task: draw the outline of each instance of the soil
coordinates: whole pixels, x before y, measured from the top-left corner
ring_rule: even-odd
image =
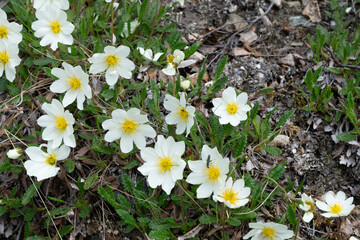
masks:
[[[291,1],[292,6],[283,2],[282,7],[272,6],[266,16],[273,25],[267,27],[262,18],[253,23],[251,22],[260,15],[259,8],[265,11],[270,8],[271,2],[263,0],[226,0],[222,1],[202,0],[185,0],[185,7],[175,7],[174,16],[185,39],[190,44],[199,40],[203,42],[198,52],[208,57],[207,62],[209,77],[208,81],[212,80],[217,62],[225,55],[229,55],[229,59],[223,74],[229,77],[228,86],[233,86],[239,91],[246,91],[249,95],[249,100],[252,104],[260,102],[260,117],[265,117],[267,113],[277,106],[279,107],[271,119],[271,123],[276,123],[282,114],[287,110],[295,108],[296,112],[283,129],[281,134],[289,137],[289,141],[280,142],[279,146],[284,153],[279,157],[269,157],[265,152],[261,152],[253,158],[259,165],[247,168],[253,176],[267,171],[272,167],[286,159],[287,163],[283,185],[291,178],[295,188],[305,179],[304,185],[301,191],[319,198],[328,191],[344,191],[347,196],[353,196],[355,205],[360,205],[360,158],[358,148],[346,143],[334,142],[334,135],[339,128],[339,124],[325,121],[322,113],[310,113],[300,109],[307,103],[300,95],[298,86],[304,86],[303,78],[308,69],[318,67],[311,59],[311,50],[308,43],[307,34],[314,35],[316,24],[311,22],[302,12],[306,1]],[[231,17],[253,25],[248,29],[256,33],[257,37],[252,43],[244,44],[238,34],[234,35],[238,26],[232,24],[222,27],[229,22]],[[299,238],[307,239],[324,236],[324,232],[318,232],[310,231],[314,225],[301,223]],[[330,26],[331,20],[325,13],[329,8],[329,1],[319,1],[322,20],[320,24],[326,27]],[[0,182],[6,181],[16,187],[16,181],[25,181],[25,176],[18,177],[0,173]],[[89,232],[98,229],[101,233],[101,224],[92,219],[87,222]],[[353,161],[351,165],[341,164],[341,157],[350,151]],[[194,74],[199,68],[199,63],[193,68],[188,67],[182,72],[183,76]],[[0,240],[6,230],[7,224],[0,217]],[[241,48],[246,49],[249,54],[234,56],[235,50]],[[324,69],[324,79],[333,79],[338,77]],[[36,114],[28,119],[29,126],[35,126]],[[108,225],[116,226],[115,217],[110,216]],[[107,176],[120,174],[109,167]],[[264,88],[274,88],[271,93],[261,94]],[[67,186],[59,186],[57,192],[62,192],[61,188]],[[119,235],[113,239],[122,239]],[[344,125],[349,124],[343,119]],[[329,63],[323,62],[324,67]],[[22,109],[25,113],[29,109]],[[12,223],[13,227],[19,223]],[[266,163],[261,159],[267,159]]]

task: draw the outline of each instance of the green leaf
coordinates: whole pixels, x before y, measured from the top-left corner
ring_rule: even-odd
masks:
[[[228,79],[228,77],[226,76],[222,76],[222,77],[216,80],[211,89],[211,90],[212,93],[216,93],[220,91],[225,85]]]
[[[219,78],[223,71],[228,60],[228,56],[226,56],[222,58],[218,63],[216,71],[214,75],[214,79],[215,81]]]
[[[215,215],[205,214],[206,215],[202,215],[199,219],[200,223],[205,224],[211,224],[216,222],[216,217]]]
[[[282,154],[282,150],[279,148],[274,146],[268,145],[266,146],[263,147],[263,148],[267,153],[271,155],[278,156]]]
[[[250,119],[253,120],[255,119],[257,112],[258,114],[259,106],[259,102],[256,102],[252,108],[250,112]]]
[[[45,238],[40,236],[34,236],[26,238],[26,240],[45,240]]]
[[[240,156],[244,151],[247,145],[247,135],[243,134],[240,138],[236,143],[234,150],[234,158],[236,158]]]
[[[212,115],[210,119],[210,122],[212,133],[215,139],[216,144],[219,149],[221,149],[222,141],[223,141],[224,133],[223,127],[219,122],[219,117],[215,115]]]
[[[286,216],[289,222],[293,227],[295,230],[297,223],[297,218],[296,213],[292,205],[289,205],[287,208],[286,212]]]
[[[272,169],[271,170],[268,176],[273,179],[273,180],[278,181],[283,174],[285,170],[285,166],[287,162],[285,160],[284,162],[278,165]]]
[[[89,215],[90,211],[90,206],[88,205],[84,205],[86,206],[81,207],[79,214],[79,215],[81,218],[85,218]]]
[[[291,109],[293,110],[289,110],[284,113],[276,124],[276,128],[279,128],[284,125],[287,121],[288,120],[292,117],[295,112],[295,109]]]
[[[84,183],[84,189],[86,190],[90,189],[93,184],[97,181],[98,177],[98,172],[95,172],[95,173],[89,176]]]
[[[131,192],[133,190],[134,186],[133,181],[130,176],[126,173],[123,172],[120,177],[121,179],[122,184],[126,191]]]
[[[345,132],[338,134],[336,137],[338,140],[346,142],[349,142],[357,139],[357,135],[356,132]]]
[[[71,229],[72,231],[74,227],[73,225],[68,225],[63,227],[59,230],[60,236],[64,237],[62,236],[64,236],[69,233],[70,233]]]
[[[117,196],[118,201],[120,205],[129,209],[131,209],[131,205],[128,199],[123,195],[119,193]]]
[[[128,170],[138,166],[140,162],[138,162],[140,161],[136,159],[134,160],[133,160],[129,162],[124,166],[123,167],[122,169]]]
[[[0,216],[1,216],[7,212],[8,211],[8,207],[6,206],[0,206]]]
[[[75,167],[75,161],[72,159],[67,159],[65,162],[64,166],[66,170],[68,173],[72,173],[74,171]]]
[[[24,219],[25,221],[29,221],[33,220],[34,217],[36,213],[36,209],[27,207],[25,207],[21,209],[21,211],[24,215]]]
[[[118,209],[116,209],[117,214],[127,223],[125,224],[129,224],[135,226],[136,226],[136,221],[132,215],[131,216],[128,210]]]
[[[41,186],[41,182],[37,182],[34,184],[30,185],[30,186],[26,191],[23,197],[21,203],[23,204],[21,205],[25,205],[29,202],[36,192],[36,188],[37,189]]]
[[[149,236],[151,239],[162,240],[166,240],[171,239],[172,235],[172,234],[169,230],[163,231],[165,230],[152,230],[151,232],[150,230]]]
[[[47,196],[48,199],[54,201],[58,202],[65,203],[65,201],[61,199],[49,196]]]
[[[54,60],[50,58],[46,57],[42,58],[39,58],[34,60],[33,63],[35,65],[41,66],[46,65],[50,63],[54,62]]]
[[[116,200],[113,193],[112,189],[107,185],[106,184],[106,189],[105,189],[100,186],[98,188],[98,193],[101,197],[112,205],[114,206],[115,205],[116,207]]]
[[[234,218],[229,218],[227,221],[228,224],[232,226],[238,226],[243,222],[239,220],[240,219]]]
[[[199,41],[193,44],[188,48],[184,51],[185,56],[185,60],[186,59],[192,55],[197,51],[201,44],[201,42]]]
[[[146,0],[142,1],[138,16],[139,16],[138,22],[139,21],[140,23],[142,19],[146,14],[146,12],[148,5],[149,0]]]

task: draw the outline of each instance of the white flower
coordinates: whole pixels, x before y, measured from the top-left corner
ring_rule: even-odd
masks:
[[[177,126],[176,130],[176,134],[180,134],[184,132],[186,129],[186,135],[190,134],[190,130],[194,123],[195,109],[193,106],[186,106],[185,93],[181,93],[180,97],[180,101],[176,98],[168,94],[166,94],[164,104],[165,109],[171,112],[165,118],[166,123],[171,125],[176,124]]]
[[[185,90],[186,90],[190,87],[190,83],[192,83],[188,80],[183,80],[185,81],[181,81],[180,85],[182,89],[183,88]]]
[[[165,74],[171,76],[175,75],[176,71],[176,67],[179,65],[182,60],[184,60],[185,56],[184,52],[180,51],[181,50],[176,49],[173,54],[174,55],[169,55],[167,59],[168,64],[166,68],[161,70],[165,73]]]
[[[0,41],[0,77],[2,76],[4,71],[5,71],[5,75],[7,79],[11,82],[13,82],[15,78],[16,72],[15,67],[19,65],[21,61],[21,60],[18,56],[19,49],[17,44],[13,44],[9,43],[10,44],[5,44],[4,42]]]
[[[0,8],[0,41],[4,42],[6,44],[19,44],[22,40],[22,34],[20,33],[22,29],[22,25],[16,23],[14,22],[10,23],[8,22],[6,13]]]
[[[88,59],[91,64],[92,62],[89,72],[94,74],[102,72],[106,70],[105,78],[107,83],[111,86],[115,85],[118,79],[119,75],[124,78],[130,79],[132,75],[131,71],[135,69],[134,63],[126,57],[130,54],[130,48],[122,45],[117,48],[110,46],[105,47],[104,53],[95,53],[92,57]]]
[[[148,176],[147,180],[151,188],[155,188],[161,184],[163,190],[169,195],[171,191],[174,187],[176,181],[183,178],[183,173],[186,163],[181,158],[185,151],[185,145],[183,141],[179,142],[175,142],[171,136],[166,139],[161,134],[157,140],[153,149],[148,147],[141,150],[141,156],[145,163],[137,169],[145,176]]]
[[[309,222],[313,219],[313,213],[315,210],[315,203],[311,196],[309,196],[304,193],[300,196],[302,196],[302,200],[303,204],[301,204],[300,203],[299,208],[302,209],[305,213],[303,217],[303,220],[308,223]]]
[[[184,7],[184,0],[178,0],[178,1],[182,7],[183,5]]]
[[[112,142],[120,138],[120,147],[122,152],[126,153],[130,152],[133,148],[133,142],[140,149],[146,148],[146,137],[155,138],[156,134],[155,130],[150,126],[144,123],[148,122],[147,116],[140,113],[140,110],[136,108],[132,108],[127,111],[120,109],[114,110],[111,115],[112,115],[112,119],[105,120],[102,124],[102,126],[105,130],[109,130],[105,135],[104,139],[108,142]]]
[[[64,107],[66,107],[77,99],[77,108],[83,111],[83,104],[85,100],[85,95],[87,98],[91,98],[91,89],[88,83],[90,77],[82,70],[80,66],[73,67],[63,61],[62,65],[65,69],[56,68],[52,69],[51,73],[59,79],[51,84],[50,88],[51,92],[60,93],[66,92],[62,102]]]
[[[46,8],[50,6],[52,8],[56,8],[60,9],[65,10],[69,9],[69,1],[67,0],[34,0],[34,8],[37,10],[46,10]]]
[[[352,236],[348,239],[351,240],[359,240],[359,239],[353,236]]]
[[[163,53],[159,52],[161,53],[156,53],[154,57],[153,54],[153,53],[151,49],[144,50],[144,48],[138,47],[137,48],[137,49],[140,53],[142,55],[148,60],[153,61],[157,61]]]
[[[245,183],[243,179],[239,179],[234,182],[233,183],[232,177],[230,177],[219,191],[215,192],[213,196],[213,200],[215,201],[224,202],[227,207],[232,208],[238,208],[245,205],[249,200],[247,197],[250,195],[250,189],[249,187],[245,187]]]
[[[50,44],[50,48],[55,51],[58,47],[59,42],[66,45],[73,45],[73,38],[71,34],[74,29],[74,25],[67,21],[67,17],[66,13],[58,8],[47,7],[46,9],[42,10],[38,10],[35,14],[38,20],[32,23],[32,29],[35,30],[34,35],[39,38],[42,38],[40,42],[40,46],[46,46]]]
[[[292,237],[293,235],[293,231],[288,230],[286,225],[270,222],[264,223],[259,222],[255,223],[249,223],[249,227],[253,229],[243,237],[243,239],[247,239],[251,237],[252,240],[279,240],[288,239]]]
[[[320,214],[327,218],[336,217],[340,217],[349,215],[352,210],[353,210],[355,206],[356,205],[352,204],[353,201],[353,197],[346,199],[346,196],[344,192],[340,191],[335,195],[334,191],[330,191],[325,194],[325,202],[324,202],[317,200],[316,202],[316,206],[320,209],[327,212]]]
[[[229,171],[229,158],[223,158],[218,151],[216,147],[212,149],[206,145],[202,146],[201,156],[202,160],[194,161],[188,161],[189,168],[193,171],[188,176],[186,180],[188,182],[191,184],[201,184],[197,190],[197,198],[206,198],[210,196],[213,192],[217,192],[221,190],[225,183],[226,179],[226,175]]]
[[[140,23],[139,24],[138,20],[135,20],[131,22],[130,23],[130,34],[133,34],[136,29]],[[129,29],[129,24],[127,23],[126,23],[123,28],[123,30],[121,34],[120,35],[125,38],[127,38],[129,36],[129,32],[128,27]]]
[[[42,105],[42,109],[48,114],[41,116],[37,121],[38,125],[45,128],[42,134],[42,138],[47,141],[52,141],[52,144],[49,146],[53,149],[59,147],[63,139],[65,145],[72,147],[76,146],[75,138],[73,132],[73,124],[76,122],[72,115],[67,109],[64,113],[64,108],[62,104],[57,100],[53,98],[51,104],[45,103]]]
[[[8,158],[12,159],[16,159],[20,157],[23,153],[22,149],[18,148],[14,148],[14,149],[9,150],[7,153]]]
[[[247,104],[248,95],[244,92],[236,96],[236,92],[234,88],[230,87],[224,90],[222,94],[222,98],[217,98],[213,99],[213,103],[214,107],[213,109],[214,114],[220,117],[220,124],[226,124],[230,123],[232,126],[236,126],[243,120],[247,119],[247,113],[251,108]]]
[[[52,149],[49,144],[47,147],[47,153],[43,152],[40,147],[28,147],[25,151],[27,155],[31,158],[25,162],[24,165],[28,175],[37,177],[38,182],[39,181],[55,176],[58,172],[60,168],[55,166],[58,160],[64,160],[69,156],[70,152],[70,148],[64,144],[59,148]]]

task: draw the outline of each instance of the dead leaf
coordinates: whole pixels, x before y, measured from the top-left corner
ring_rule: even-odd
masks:
[[[280,8],[282,7],[281,1],[282,2],[281,0],[273,0],[275,5]]]
[[[258,39],[258,37],[256,33],[252,31],[250,31],[240,34],[240,41],[244,43],[249,44],[253,43],[254,41]]]
[[[250,47],[251,46],[246,43],[243,43],[245,49],[250,52],[257,57],[261,56],[261,54],[255,50]]]
[[[262,18],[263,22],[266,27],[271,27],[272,25],[272,23],[266,15],[263,14],[265,13],[262,8],[259,8],[259,11],[260,15],[264,15]]]
[[[295,63],[294,58],[292,54],[289,54],[284,57],[280,59],[280,62],[283,64],[290,66],[295,66]]]
[[[178,240],[183,240],[191,238],[194,238],[199,232],[203,227],[202,228],[201,224],[198,225],[187,233],[182,236],[178,237]]]
[[[195,86],[197,85],[197,80],[199,73],[195,73],[191,75],[190,74],[189,78],[192,84]],[[209,78],[209,76],[207,72],[205,72],[205,73],[202,80],[205,82],[208,82]]]
[[[233,14],[230,14],[229,18],[226,22],[226,24],[228,24],[231,26],[228,27],[227,28],[228,31],[232,31],[231,27],[229,27],[232,26],[234,27],[236,31],[238,31],[247,27],[248,23],[243,18],[236,14],[232,13]]]
[[[191,59],[182,61],[181,62],[178,66],[178,68],[184,68],[192,65],[196,63],[197,61],[198,60]]]
[[[252,54],[243,48],[237,47],[236,47],[234,48],[233,49],[234,55],[237,56],[247,56]]]
[[[321,20],[321,15],[319,7],[317,0],[309,0],[304,9],[302,13],[307,16],[309,17],[312,22],[320,22]]]

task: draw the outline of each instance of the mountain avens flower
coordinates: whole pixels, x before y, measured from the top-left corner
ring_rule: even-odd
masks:
[[[59,148],[52,149],[49,144],[47,147],[47,153],[43,152],[40,147],[28,147],[25,151],[27,155],[31,158],[25,162],[24,161],[24,166],[29,176],[36,176],[38,181],[52,177],[56,176],[60,168],[56,166],[57,161],[64,160],[69,156],[70,152],[70,148],[64,144]]]
[[[22,29],[22,25],[18,24],[19,23],[11,22],[11,23],[7,20],[7,16],[5,12],[0,7],[0,41],[1,41],[6,44],[19,44],[22,40],[22,34],[20,33]]]
[[[244,239],[248,239],[251,237],[252,240],[282,240],[291,238],[293,235],[293,231],[288,230],[286,225],[270,222],[264,223],[259,222],[255,223],[249,223],[249,227],[253,229],[242,238]]]
[[[311,196],[309,196],[304,193],[300,196],[302,196],[302,199],[301,199],[303,203],[299,205],[299,208],[303,210],[305,212],[303,218],[304,221],[306,222],[310,222],[313,218],[313,213],[315,210],[315,203]]]
[[[174,187],[176,181],[183,178],[183,173],[186,163],[181,157],[185,151],[185,144],[183,141],[179,142],[175,142],[171,136],[166,139],[161,135],[159,135],[155,144],[154,149],[149,147],[142,149],[140,153],[143,160],[144,160],[144,164],[137,169],[145,176],[147,176],[147,182],[151,188],[155,188],[161,185],[162,189],[169,195],[171,191]]]
[[[130,54],[130,48],[122,45],[117,48],[112,46],[108,46],[104,48],[104,53],[97,53],[87,60],[92,64],[89,71],[90,73],[94,74],[106,71],[105,78],[107,83],[111,86],[115,85],[119,77],[119,75],[124,78],[130,79],[132,75],[132,71],[135,67],[134,63],[126,57]]]
[[[325,194],[325,202],[324,202],[317,200],[316,202],[316,206],[323,211],[327,211],[324,213],[320,214],[327,218],[336,217],[340,217],[349,215],[352,210],[353,210],[355,206],[356,205],[352,204],[353,201],[353,197],[347,198],[346,200],[346,196],[344,192],[340,191],[335,195],[334,191],[330,191]]]
[[[10,44],[12,43],[7,44],[1,41],[0,42],[0,78],[3,74],[5,70],[5,75],[7,79],[11,82],[13,82],[15,78],[16,72],[16,71],[15,67],[19,65],[21,61],[21,60],[18,56],[19,51],[18,46],[17,44]]]
[[[191,169],[192,173],[189,174],[186,180],[188,182],[191,184],[201,184],[197,190],[197,198],[205,198],[209,197],[213,192],[217,192],[221,190],[225,184],[226,179],[226,175],[229,171],[229,158],[223,158],[216,148],[212,149],[206,145],[203,145],[201,153],[201,160],[193,161],[188,161],[189,168]]]
[[[88,99],[92,97],[91,89],[88,83],[89,81],[89,75],[84,72],[80,66],[73,67],[63,61],[62,65],[64,69],[56,68],[52,69],[51,73],[59,79],[51,84],[50,88],[51,92],[60,93],[66,92],[62,102],[64,107],[68,106],[68,105],[77,100],[77,107],[79,110],[83,110],[83,104],[85,100],[85,95]]]
[[[227,207],[232,208],[238,208],[245,205],[249,200],[248,197],[250,195],[250,191],[251,191],[249,187],[245,187],[245,183],[243,179],[239,179],[234,182],[233,181],[232,177],[230,177],[219,191],[215,192],[213,196],[213,200],[216,201],[220,202],[224,202]]]
[[[127,111],[120,109],[114,110],[111,115],[112,115],[112,119],[105,120],[102,124],[102,126],[105,130],[109,130],[105,135],[105,141],[110,142],[120,139],[120,149],[125,153],[130,152],[133,148],[133,142],[140,149],[146,148],[146,137],[155,138],[156,134],[155,130],[151,126],[147,124],[148,120],[146,115],[140,113],[140,110],[136,108],[132,108]]]
[[[174,55],[169,55],[167,58],[167,62],[168,64],[166,68],[161,70],[165,73],[165,74],[171,76],[175,75],[177,66],[181,63],[180,62],[184,60],[185,56],[184,52],[180,51],[181,50],[176,49],[173,54]]]
[[[33,5],[36,10],[46,10],[47,7],[53,8],[57,8],[60,9],[65,10],[69,9],[69,1],[67,0],[34,0],[34,5]]]
[[[42,106],[42,110],[46,112],[47,115],[41,116],[37,121],[38,125],[45,128],[42,134],[42,138],[47,141],[51,141],[51,145],[49,142],[49,146],[54,149],[59,147],[62,141],[64,141],[64,144],[70,147],[75,147],[76,145],[74,134],[73,125],[75,121],[72,114],[67,110],[65,112],[63,106],[57,99],[53,99],[51,104],[45,103]]]
[[[35,14],[38,20],[32,23],[31,27],[35,31],[34,35],[39,38],[42,38],[40,42],[40,46],[46,46],[50,44],[50,48],[54,51],[58,48],[58,43],[61,43],[65,45],[73,45],[73,38],[71,34],[74,29],[74,25],[67,21],[67,17],[66,13],[58,8],[47,7],[46,9],[36,11]]]
[[[213,110],[214,114],[220,117],[220,124],[226,124],[230,123],[233,126],[237,126],[242,121],[247,119],[247,112],[251,110],[250,106],[247,105],[247,101],[248,97],[247,93],[244,92],[236,96],[236,92],[234,88],[229,87],[223,91],[221,98],[216,98],[212,101],[214,106],[212,110]]]
[[[145,49],[147,50],[143,49],[145,48],[137,47],[137,49],[144,58],[151,61],[156,61],[160,58],[163,53],[156,53],[153,57],[153,53],[151,49]]]
[[[130,22],[130,34],[133,34],[140,23],[139,24],[138,20],[135,20]],[[129,24],[127,23],[125,23],[122,32],[120,35],[125,38],[127,38],[129,35]]]
[[[181,93],[180,96],[180,100],[168,94],[166,94],[164,104],[165,109],[171,112],[165,118],[166,123],[171,125],[176,124],[176,134],[180,134],[184,132],[186,129],[186,135],[190,134],[190,130],[194,123],[195,111],[195,107],[186,105],[185,93]]]

